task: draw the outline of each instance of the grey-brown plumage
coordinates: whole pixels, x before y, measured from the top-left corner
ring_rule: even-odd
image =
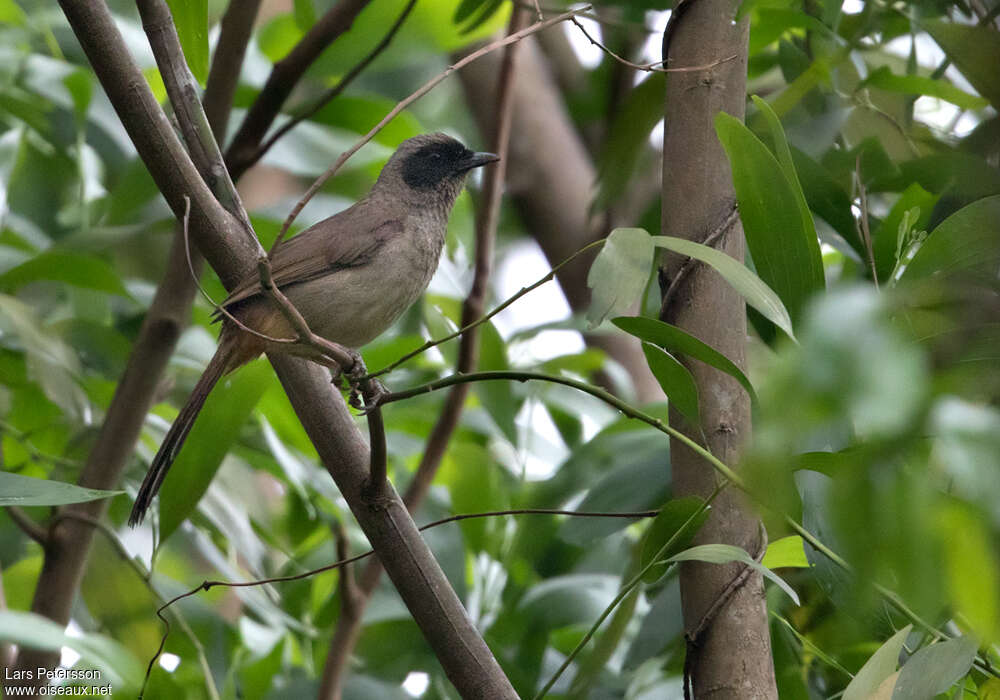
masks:
[[[448,216],[469,170],[497,160],[494,154],[474,153],[443,133],[416,136],[402,143],[386,164],[371,191],[352,207],[316,224],[278,246],[271,255],[272,278],[317,334],[344,346],[357,349],[382,333],[423,293],[436,268],[444,242]],[[140,523],[212,388],[222,376],[269,350],[296,352],[294,346],[271,343],[242,331],[230,321],[224,319],[218,349],[165,438],[139,490],[129,521],[132,526]],[[273,338],[294,338],[294,332],[279,310],[262,293],[256,274],[234,288],[222,305],[244,325]]]

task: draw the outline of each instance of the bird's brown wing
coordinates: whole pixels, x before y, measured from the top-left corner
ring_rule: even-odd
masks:
[[[318,223],[294,237],[281,243],[270,256],[272,277],[278,288],[323,276],[344,268],[365,264],[379,247],[388,240],[402,233],[404,224],[402,217],[374,213],[369,200],[363,200],[351,208]],[[262,293],[259,277],[254,273],[233,289],[222,305],[226,307]]]

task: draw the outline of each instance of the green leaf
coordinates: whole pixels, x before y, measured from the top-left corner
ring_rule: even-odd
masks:
[[[617,592],[618,576],[598,574],[573,574],[549,578],[531,587],[520,601],[518,607],[538,624],[551,628],[563,627],[572,624],[590,624],[611,602]]]
[[[640,558],[640,568],[643,569],[655,558],[669,557],[687,547],[693,537],[704,523],[709,514],[709,507],[703,507],[704,501],[695,495],[671,500],[665,504],[648,529],[643,539]],[[663,562],[650,567],[643,577],[645,583],[654,583],[666,573],[668,566]],[[664,553],[660,552],[669,542],[670,546]]]
[[[656,345],[669,352],[676,354],[683,354],[703,362],[732,376],[745,388],[752,399],[756,401],[756,395],[752,385],[744,372],[724,355],[710,346],[679,328],[670,324],[654,319],[639,317],[617,317],[611,321],[622,330],[642,340]]]
[[[888,640],[872,655],[855,676],[845,690],[842,700],[868,700],[883,681],[895,672],[898,662],[899,656],[907,637],[912,629],[912,625],[907,625]]]
[[[795,338],[789,313],[779,296],[763,281],[744,265],[723,252],[708,246],[674,237],[664,236],[655,236],[651,238],[654,245],[668,249],[680,254],[697,259],[711,266],[752,306],[794,340]]]
[[[84,488],[68,483],[37,478],[6,472],[0,472],[0,506],[51,506],[92,501],[115,496],[124,492],[119,490],[111,491]]]
[[[24,12],[14,0],[0,0],[0,23],[22,26],[25,24],[26,16]]]
[[[79,653],[85,666],[99,669],[104,684],[111,683],[118,692],[125,692],[126,688],[134,690],[140,686],[143,675],[142,666],[128,649],[116,641],[105,636],[94,634],[68,635],[63,626],[34,613],[5,610],[0,612],[0,640],[24,647],[58,652],[65,646]]]
[[[617,228],[611,232],[588,272],[587,284],[592,290],[591,304],[587,312],[588,325],[593,329],[609,317],[622,315],[639,297],[645,287],[653,262],[654,253],[653,240],[645,230],[637,228]]]
[[[821,255],[812,219],[794,171],[791,156],[776,117],[770,110],[762,109],[762,113],[770,126],[778,158],[740,121],[722,112],[716,116],[716,130],[730,161],[733,179],[749,250],[760,278],[778,293],[793,318],[797,318],[809,296],[825,286]]]
[[[996,69],[1000,64],[1000,42],[995,31],[985,26],[975,26],[937,20],[922,22],[923,27],[939,45],[972,86],[997,109],[1000,110],[1000,72]]]
[[[12,292],[29,283],[43,280],[59,282],[130,298],[129,294],[115,270],[108,262],[101,258],[84,253],[56,251],[45,251],[0,275],[0,291]]]
[[[805,554],[802,537],[798,535],[791,535],[770,543],[761,564],[769,569],[784,568],[809,568],[810,564]]]
[[[453,24],[462,24],[488,3],[491,0],[461,0],[460,4],[456,8],[452,18]]]
[[[512,382],[477,382],[472,388],[491,417],[512,445],[518,442],[515,418],[522,402],[515,395]],[[480,325],[480,346],[479,369],[483,371],[509,369],[506,351],[507,347],[495,326],[490,322]]]
[[[986,107],[989,103],[986,99],[966,92],[955,86],[943,78],[935,79],[926,76],[893,74],[889,67],[883,66],[871,73],[865,80],[860,83],[858,87],[872,86],[883,90],[913,95],[924,95],[941,99],[967,110],[977,110]]]
[[[161,540],[166,540],[194,510],[236,438],[273,376],[267,363],[258,359],[221,380],[209,397],[161,489],[159,503]]]
[[[208,0],[167,0],[177,31],[185,58],[192,73],[199,83],[204,87],[208,73],[209,57],[208,34]]]
[[[6,336],[8,345],[12,339],[24,351],[29,378],[38,383],[47,398],[60,407],[67,415],[82,418],[90,411],[89,402],[77,382],[80,371],[80,363],[75,351],[57,335],[49,331],[28,305],[14,297],[0,293],[0,337]]]
[[[598,191],[593,204],[595,209],[602,209],[622,196],[631,180],[640,156],[648,147],[650,132],[663,117],[665,78],[664,73],[654,73],[650,78],[639,84],[626,96],[622,105],[616,110],[598,159]]]
[[[991,539],[991,534],[981,516],[963,503],[955,501],[943,505],[937,517],[943,543],[944,572],[954,606],[960,611],[978,637],[985,640],[996,639],[1000,629],[1000,612],[997,607],[1000,594],[1000,566]]]
[[[911,657],[902,668],[893,692],[892,700],[923,700],[945,692],[968,672],[971,667],[977,651],[977,642],[967,635],[926,646]]]
[[[813,60],[807,69],[799,75],[779,94],[769,103],[776,114],[780,117],[784,117],[795,107],[820,83],[829,84],[831,80],[831,71],[841,63],[849,58],[851,51],[851,46],[843,46],[827,56]]]
[[[864,247],[858,235],[853,214],[851,210],[851,200],[848,194],[828,169],[800,150],[792,147],[793,162],[810,209],[828,223],[860,256],[864,254]]]
[[[751,97],[767,124],[771,139],[771,147],[792,190],[802,222],[802,230],[805,236],[806,247],[810,255],[809,260],[813,267],[816,280],[822,287],[824,283],[821,254],[813,220],[802,189],[787,140],[779,119],[767,103],[755,95]]]
[[[903,192],[881,224],[872,233],[872,244],[879,281],[883,282],[889,279],[897,263],[896,251],[898,242],[899,227],[907,213],[915,209],[920,213],[913,225],[918,230],[924,230],[928,223],[932,212],[940,196],[928,192],[917,183],[912,183]]]
[[[299,29],[305,32],[312,28],[316,20],[316,14],[313,0],[294,0],[294,19]]]
[[[737,546],[721,544],[709,544],[696,546],[669,557],[667,561],[675,562],[686,561],[699,561],[708,563],[721,564],[736,562],[744,563],[775,583],[798,605],[800,604],[797,594],[783,579],[755,560],[744,550]]]
[[[668,353],[653,344],[643,342],[642,348],[650,369],[672,405],[676,408],[692,423],[696,425],[700,424],[698,390],[692,375],[683,365]]]
[[[995,280],[997,266],[1000,261],[1000,195],[995,195],[977,201],[963,208],[946,219],[931,233],[902,273],[902,279],[916,279],[938,275],[949,278],[959,275],[966,282],[971,282],[973,277],[990,283]]]
[[[646,510],[657,507],[665,501],[670,486],[670,473],[668,441],[658,439],[640,444],[635,440],[628,440],[629,435],[618,435],[619,440],[610,441],[617,445],[630,444],[635,453],[627,454],[616,452],[609,461],[614,468],[600,479],[587,482],[592,484],[586,496],[576,509],[585,512],[621,512]],[[605,537],[628,526],[632,522],[624,518],[574,518],[566,522],[562,530],[562,538],[575,545],[588,545],[598,538]],[[591,449],[589,445],[584,445],[571,459],[588,459]],[[571,467],[568,461],[562,468]]]

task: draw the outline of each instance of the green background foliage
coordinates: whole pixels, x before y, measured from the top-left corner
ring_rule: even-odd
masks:
[[[586,319],[597,331],[641,338],[651,370],[671,402],[695,421],[699,394],[684,363],[704,362],[735,378],[754,398],[754,436],[742,468],[773,542],[765,560],[799,599],[768,583],[774,662],[781,698],[879,697],[988,697],[1000,642],[1000,288],[1000,40],[995,3],[857,3],[748,0],[740,8],[751,28],[747,121],[719,115],[715,128],[730,160],[749,251],[746,267],[720,269],[753,306],[750,368],[741,368],[702,342],[652,318],[624,318],[647,287],[656,247],[680,248],[658,234],[658,197],[616,233],[590,272],[595,301]],[[603,612],[610,616],[547,697],[644,699],[678,697],[684,651],[675,560],[738,561],[734,551],[683,550],[706,512],[698,499],[673,499],[667,436],[563,385],[511,382],[475,385],[428,498],[414,516],[419,524],[458,513],[538,507],[617,512],[664,508],[657,519],[582,519],[545,515],[500,516],[441,526],[424,533],[438,560],[519,693],[529,698],[546,682]],[[163,271],[173,222],[54,2],[0,2],[0,505],[19,505],[33,522],[44,523],[55,505],[96,496],[73,489]],[[5,511],[0,512],[0,570],[7,610],[0,612],[0,641],[76,650],[83,664],[108,670],[122,696],[133,695],[162,632],[157,603],[211,578],[239,581],[304,572],[337,559],[331,529],[342,526],[353,552],[367,547],[344,501],[323,468],[269,367],[262,360],[229,377],[212,396],[162,492],[154,573],[149,580],[150,530],[127,531],[128,496],[112,497],[108,535],[97,538],[74,617],[83,637],[26,617],[44,554]],[[184,602],[164,649],[177,664],[154,668],[146,698],[272,698],[314,695],[341,602],[338,571],[291,582],[205,592]],[[304,181],[313,179],[420,83],[449,66],[451,52],[505,27],[509,3],[421,0],[398,37],[347,92],[283,138],[263,162]],[[561,94],[579,133],[594,133],[595,210],[614,207],[650,174],[662,112],[662,73],[636,83],[605,55]],[[425,673],[425,699],[456,696],[390,583],[383,581],[367,609],[346,698],[404,698],[406,678]],[[363,195],[394,146],[415,133],[445,129],[471,144],[485,144],[453,78],[393,121],[324,188],[299,219],[310,224]],[[168,425],[214,350],[210,304],[199,299],[121,487],[131,496]],[[591,381],[601,368],[620,378],[622,370],[594,346],[537,360],[525,348],[552,325],[541,322],[515,335],[484,327],[480,368],[541,371]],[[437,285],[394,329],[363,350],[369,367],[378,368],[459,325],[465,284]],[[332,3],[301,0],[257,27],[236,97],[239,121],[270,71]],[[295,113],[368,53],[403,7],[403,0],[375,0],[312,69],[286,111]],[[401,490],[411,478],[445,395],[438,392],[386,407],[390,477]],[[223,2],[171,2],[190,69],[203,84]],[[638,55],[660,5],[614,1],[597,7],[607,41]],[[472,256],[473,196],[463,194],[451,219],[446,272],[460,281]],[[441,377],[455,366],[455,343],[412,361],[386,379],[396,389]],[[131,2],[112,2],[116,19],[155,90],[163,91]],[[501,215],[498,268],[531,233],[509,202]],[[255,227],[267,247],[295,198],[290,195],[251,211]],[[849,562],[849,573],[789,529],[787,514]],[[210,271],[202,283],[216,300],[223,288]],[[665,422],[667,409],[659,402],[642,409]],[[628,379],[616,385],[624,400],[636,404]],[[586,322],[575,317],[561,325],[576,333]],[[879,592],[894,591],[910,615]]]

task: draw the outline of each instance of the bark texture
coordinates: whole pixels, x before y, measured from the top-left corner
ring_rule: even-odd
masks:
[[[668,29],[670,68],[705,65],[722,61],[709,69],[668,74],[665,119],[662,233],[702,242],[727,219],[735,202],[729,163],[714,130],[713,118],[720,111],[744,118],[748,24],[733,21],[739,3],[728,0],[688,0],[688,8],[675,8],[674,28]],[[743,565],[682,564],[681,587],[685,628],[689,635],[704,627],[688,647],[688,668],[693,682],[694,698],[777,698],[762,579],[759,574],[749,575],[727,598],[727,589],[743,570]],[[746,322],[744,301],[722,278],[704,265],[695,265],[663,308],[664,320],[676,324],[726,355],[740,366],[745,366]],[[728,464],[736,464],[751,431],[749,397],[734,379],[699,362],[688,362],[699,389],[702,430],[712,453]],[[765,545],[756,515],[736,490],[728,487],[716,499],[709,519],[695,543],[729,543],[745,548],[753,557]],[[671,446],[674,494],[708,496],[717,485],[716,471],[675,440]],[[715,245],[737,259],[744,259],[743,232],[738,220]],[[661,288],[666,289],[685,261],[666,255],[661,265]],[[701,442],[701,434],[685,424],[674,410],[670,421]],[[726,600],[717,613],[705,617],[720,597]]]

